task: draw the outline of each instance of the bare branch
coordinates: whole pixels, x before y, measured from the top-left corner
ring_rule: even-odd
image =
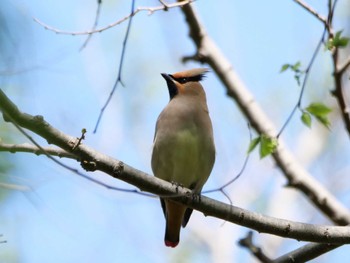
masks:
[[[71,35],[87,35],[96,33],[100,33],[111,28],[116,26],[124,22],[140,12],[147,11],[150,15],[157,11],[161,11],[161,10],[165,11],[172,8],[182,7],[189,4],[190,3],[194,2],[194,0],[186,0],[179,2],[170,4],[153,7],[140,7],[136,8],[133,12],[118,20],[102,28],[85,31],[64,31],[46,24],[38,19],[39,18],[33,18],[33,20],[46,29],[54,32],[58,34]]]
[[[92,28],[91,31],[95,30],[97,28],[98,22],[100,15],[101,8],[102,4],[102,2],[103,1],[99,0],[97,2],[97,7],[95,16],[95,20]],[[92,34],[89,34],[88,36],[81,47],[80,50],[81,51],[86,47],[92,36]]]
[[[213,41],[207,34],[201,24],[191,4],[187,5],[182,8],[188,24],[190,32],[190,36],[197,47],[197,53],[195,56],[198,60],[209,64],[215,72],[226,88],[228,96],[232,97],[238,105],[256,131],[261,134],[265,134],[271,137],[275,137],[277,133],[274,126],[254,99],[252,95],[239,78],[232,66]],[[347,208],[340,203],[335,197],[316,180],[298,163],[284,145],[283,141],[279,139],[279,145],[273,157],[279,167],[283,172],[289,182],[289,186],[293,187],[303,192],[309,200],[334,222],[340,225],[345,225],[350,224],[350,213]]]
[[[292,111],[289,115],[287,119],[278,133],[277,138],[279,138],[282,133],[287,126],[294,115],[297,109],[301,109],[301,104],[304,93],[309,76],[310,71],[312,67],[318,53],[321,47],[325,37],[327,31],[325,25],[325,27],[322,34],[320,39],[313,53],[309,63],[305,71],[305,74],[302,85],[298,100]]]
[[[332,56],[334,71],[334,82],[335,88],[332,92],[336,99],[337,99],[340,110],[341,116],[348,134],[350,137],[350,110],[347,104],[344,93],[342,85],[342,79],[344,71],[348,67],[347,62],[342,66],[344,70],[338,71],[339,55],[339,48],[341,47],[336,46],[332,52]],[[331,0],[329,0],[328,3],[329,8],[328,23],[328,27],[327,27],[329,38],[330,39],[334,38],[332,24],[335,7],[337,3],[337,0],[334,0],[333,5]]]
[[[337,99],[343,121],[348,134],[350,137],[350,110],[345,99],[345,98],[342,85],[342,80],[343,72],[334,72],[334,78],[335,88],[336,89],[332,90],[332,93],[335,97]],[[333,55],[333,59],[334,63],[336,63],[337,58],[336,57],[338,52],[334,52],[337,54]],[[334,64],[335,69],[337,64],[335,64]]]
[[[85,145],[81,144],[72,151],[76,138],[65,134],[53,127],[44,120],[42,116],[34,116],[20,112],[16,106],[8,99],[0,88],[0,109],[3,113],[3,117],[5,121],[10,122],[18,126],[28,129],[42,137],[50,143],[55,145],[77,156],[81,161],[90,164],[82,167],[89,171],[99,170],[117,179],[122,180],[135,186],[144,191],[150,192],[160,196],[166,196],[170,199],[184,204],[203,213],[208,216],[212,216],[262,232],[280,236],[299,240],[331,244],[343,244],[350,243],[350,227],[324,226],[300,223],[266,216],[217,201],[207,197],[193,198],[192,190],[176,186],[170,183],[149,175],[108,156],[96,151]]]
[[[350,56],[344,63],[343,65],[339,66],[337,70],[336,69],[337,74],[343,74],[346,69],[350,66]]]
[[[306,4],[306,3],[301,0],[295,0],[293,1],[297,3],[301,6],[306,10],[313,15],[320,21],[325,25],[327,24],[327,19],[322,16],[311,7]]]
[[[119,64],[118,75],[114,85],[105,103],[102,108],[101,107],[100,113],[98,118],[93,132],[96,133],[100,122],[104,113],[105,110],[109,104],[117,88],[119,83],[123,86],[124,86],[122,80],[122,73],[124,58],[127,45],[126,46],[131,28],[133,16],[131,16],[129,20],[127,28],[125,33],[121,54]],[[134,11],[135,0],[132,0],[131,5],[131,15],[132,13],[133,15]]]
[[[238,244],[243,247],[248,249],[260,262],[265,263],[271,263],[272,261],[271,259],[264,254],[261,248],[253,244],[253,232],[251,231],[249,231],[246,237],[239,240]]]
[[[59,148],[49,147],[41,148],[41,149],[33,145],[27,143],[21,144],[12,144],[0,143],[0,152],[8,152],[15,153],[20,152],[33,153],[37,155],[44,155],[48,154],[52,156],[56,156],[62,158],[68,158],[77,160],[77,157],[73,154],[69,153],[66,151]]]
[[[242,175],[245,170],[249,160],[250,154],[248,153],[239,172],[231,179],[218,188],[213,189],[201,192],[204,193],[209,193],[219,191],[223,193],[229,200],[232,205],[232,202],[228,196],[223,190],[234,182]],[[250,125],[248,124],[250,139],[250,143],[252,140],[252,135]]]
[[[168,11],[168,4],[164,2],[166,1],[163,0],[159,0],[160,3],[165,7],[164,11]]]
[[[307,262],[321,255],[338,247],[340,246],[338,245],[324,244],[320,244],[310,243],[296,250],[290,252],[272,261],[274,263],[280,263],[301,262]]]

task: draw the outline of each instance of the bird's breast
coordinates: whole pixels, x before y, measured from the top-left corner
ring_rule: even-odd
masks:
[[[166,132],[158,131],[155,139],[152,160],[152,167],[156,176],[165,180],[178,183],[186,187],[200,191],[208,177],[211,171],[214,153],[214,149],[210,137],[206,136],[207,132],[202,131],[194,125],[191,127],[187,127],[179,129],[170,129]]]

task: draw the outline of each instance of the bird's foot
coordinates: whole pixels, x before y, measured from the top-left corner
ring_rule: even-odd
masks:
[[[199,193],[192,192],[192,200],[195,201],[199,201],[200,203],[201,199],[201,194]]]
[[[182,188],[184,187],[183,184],[177,183],[179,182],[171,181],[171,184],[175,186],[176,188],[176,192],[178,192],[179,187],[183,187]]]

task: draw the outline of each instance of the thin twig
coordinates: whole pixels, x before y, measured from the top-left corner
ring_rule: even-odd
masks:
[[[196,0],[187,0],[179,2],[166,5],[168,6],[163,5],[155,7],[139,7],[129,14],[119,20],[116,21],[104,27],[97,29],[85,31],[69,31],[61,30],[59,29],[46,24],[37,18],[33,18],[34,21],[46,29],[54,32],[58,34],[71,35],[87,35],[96,33],[100,33],[111,28],[116,26],[122,23],[131,18],[138,13],[143,11],[147,11],[149,15],[153,14],[154,12],[174,8],[178,7],[182,7],[186,5],[195,1]]]
[[[165,7],[164,10],[164,11],[168,11],[168,7],[169,8],[167,3],[165,1],[161,0],[158,1]]]
[[[213,189],[204,191],[201,193],[210,193],[218,191],[222,192],[226,197],[227,195],[223,190],[234,182],[242,175],[245,170],[246,167],[248,163],[250,154],[247,154],[244,161],[240,171],[231,179],[220,187],[218,188]],[[252,135],[250,125],[248,122],[248,127],[249,131],[250,143],[252,140]],[[228,198],[231,204],[233,202]]]
[[[314,16],[325,25],[327,24],[327,19],[322,16],[312,8],[304,2],[300,0],[295,0],[293,1],[297,3],[301,6]]]
[[[102,4],[102,0],[98,0],[97,3],[97,7],[95,17],[94,23],[92,28],[91,31],[95,30],[97,28],[98,22],[100,15],[101,8]],[[85,48],[92,37],[92,34],[89,34],[88,36],[79,50],[80,51],[81,51]]]
[[[350,65],[350,57],[344,62],[345,63],[337,68],[339,69],[336,69],[337,74],[341,74],[340,75],[344,73],[344,72]]]
[[[100,113],[95,126],[93,133],[96,133],[104,112],[111,100],[115,91],[116,91],[118,85],[120,82],[123,87],[122,76],[123,63],[128,39],[130,30],[131,28],[133,17],[135,15],[132,15],[129,20],[128,24],[124,38],[119,65],[118,75],[114,85],[103,107],[101,108]],[[134,14],[135,14],[134,11],[135,0],[132,0],[131,10],[131,14]]]
[[[327,32],[327,28],[325,25],[323,32],[319,41],[314,51],[310,61],[305,71],[305,75],[303,81],[301,90],[299,96],[298,100],[292,111],[285,122],[282,126],[276,137],[279,138],[282,133],[287,126],[294,115],[297,109],[301,109],[301,104],[302,100],[305,90],[306,84],[308,80],[310,72],[311,69],[317,55],[324,41],[325,36]]]
[[[73,154],[59,148],[47,147],[42,147],[40,148],[34,145],[28,144],[30,143],[18,144],[12,144],[0,143],[0,152],[5,152],[16,153],[18,152],[33,153],[37,155],[44,155],[48,154],[52,156],[56,156],[62,158],[68,158],[78,160],[77,156]]]

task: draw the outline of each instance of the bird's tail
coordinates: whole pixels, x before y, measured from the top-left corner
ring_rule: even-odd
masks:
[[[175,247],[178,245],[180,238],[180,231],[186,209],[186,207],[182,205],[169,200],[165,200],[166,212],[166,226],[165,237],[164,242],[165,240],[165,245],[171,247]]]

